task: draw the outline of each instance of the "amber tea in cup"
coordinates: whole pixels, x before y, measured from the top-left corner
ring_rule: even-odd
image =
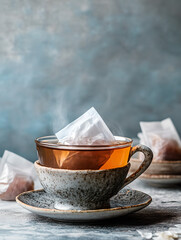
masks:
[[[64,145],[58,142],[57,138],[54,136],[49,136],[47,137],[42,137],[35,140],[40,163],[41,164],[48,167],[65,169],[76,170],[81,170],[88,169],[92,170],[103,169],[109,169],[126,166],[128,161],[132,142],[132,140],[128,138],[120,137],[114,137],[117,139],[113,145],[96,145],[92,146],[86,145],[85,146],[81,145]]]

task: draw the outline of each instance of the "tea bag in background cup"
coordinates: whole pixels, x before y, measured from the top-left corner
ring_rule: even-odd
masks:
[[[160,122],[140,122],[140,126],[143,133],[139,133],[138,136],[140,139],[140,143],[148,146],[152,149],[154,156],[154,160],[181,160],[181,141],[176,129],[171,119],[169,118],[168,118]]]
[[[15,197],[21,193],[25,191],[33,190],[34,188],[34,182],[37,177],[35,172],[33,163],[32,163],[16,154],[8,151],[5,151],[2,158],[0,160],[0,199],[5,200],[15,200]]]
[[[115,138],[101,117],[96,110],[92,107],[86,112],[81,116],[61,130],[55,134],[58,139],[60,144],[69,145],[89,145],[87,146],[94,145],[111,145],[116,142]],[[101,152],[97,152],[96,158],[91,152],[81,151],[67,151],[62,154],[59,160],[61,168],[68,169],[99,169],[109,158],[113,151],[108,151],[103,154]]]

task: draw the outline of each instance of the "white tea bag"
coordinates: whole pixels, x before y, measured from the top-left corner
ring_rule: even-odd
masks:
[[[140,143],[148,146],[152,149],[154,156],[154,160],[180,160],[181,158],[181,142],[180,138],[172,121],[170,118],[168,118],[160,122],[140,122],[140,126],[143,133],[139,133],[138,136],[140,139]]]
[[[181,142],[180,138],[172,121],[170,118],[168,118],[160,122],[159,121],[151,122],[140,122],[140,126],[142,131],[144,140],[146,145],[150,146],[151,148],[151,143],[150,136],[154,134],[159,136],[161,137],[173,139],[181,146]]]
[[[103,120],[94,108],[92,106],[88,111],[71,123],[57,133],[56,134],[58,139],[61,144],[72,145],[110,145],[115,143],[115,138]],[[60,156],[59,162],[62,169],[72,169],[76,170],[85,169],[99,169],[108,160],[112,153],[112,151],[108,150],[103,153],[100,151],[68,151]]]
[[[114,143],[115,142],[115,138],[101,117],[96,110],[92,107],[86,112],[78,118],[64,128],[58,132],[57,131],[56,135],[58,139],[62,144],[71,145],[109,145]]]
[[[2,158],[0,160],[0,199],[5,200],[15,200],[15,197],[19,194],[25,191],[33,190],[34,188],[34,182],[37,176],[36,177],[36,172],[35,172],[33,163],[32,163],[25,159],[19,156],[18,155],[8,151],[5,151]]]

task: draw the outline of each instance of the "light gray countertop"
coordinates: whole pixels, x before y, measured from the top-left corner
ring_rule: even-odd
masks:
[[[131,188],[142,191],[151,195],[153,201],[148,207],[135,213],[116,219],[112,219],[108,221],[104,221],[97,223],[86,224],[64,223],[46,218],[40,217],[31,213],[24,209],[15,202],[0,201],[0,239],[2,240],[43,239],[53,240],[54,239],[98,239],[102,240],[113,239],[119,239],[123,240],[130,239],[142,239],[136,230],[146,230],[153,233],[157,231],[166,231],[170,227],[174,227],[175,224],[181,224],[181,186],[177,185],[173,186],[170,188],[153,187],[145,184],[139,179],[130,185]]]

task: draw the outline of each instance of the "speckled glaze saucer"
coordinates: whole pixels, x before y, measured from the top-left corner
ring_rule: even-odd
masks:
[[[130,189],[123,189],[115,196],[110,199],[110,207],[106,209],[88,210],[58,210],[54,208],[54,200],[48,196],[44,190],[37,190],[25,192],[17,196],[16,199],[17,203],[23,207],[31,212],[42,216],[60,220],[66,222],[84,222],[102,220],[113,218],[125,215],[139,210],[147,206],[151,203],[152,199],[149,195],[139,191]]]

